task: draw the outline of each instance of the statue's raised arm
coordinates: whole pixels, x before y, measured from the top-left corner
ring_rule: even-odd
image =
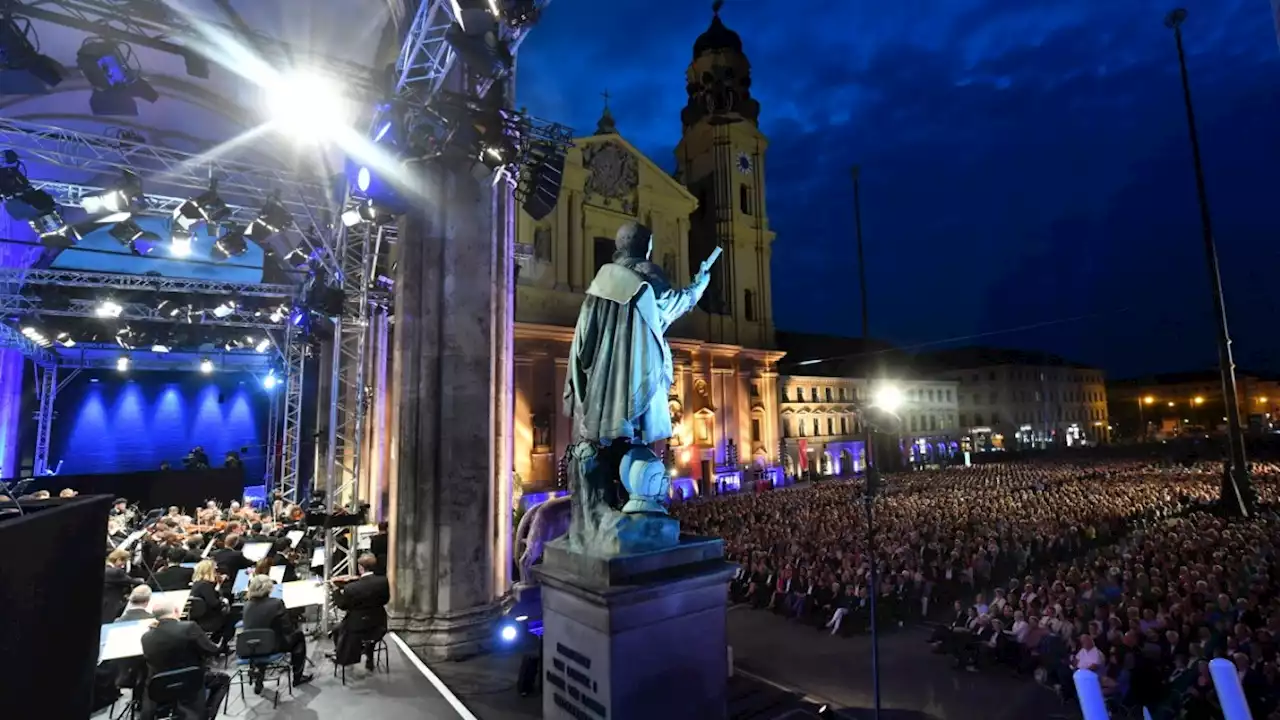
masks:
[[[575,329],[564,393],[564,410],[573,420],[575,449],[570,464],[570,483],[574,498],[569,543],[575,551],[603,555],[666,547],[678,542],[678,525],[664,513],[669,480],[655,446],[673,435],[667,396],[673,381],[672,356],[664,334],[674,321],[694,308],[708,285],[710,270],[719,254],[718,249],[706,260],[687,288],[673,289],[660,267],[650,260],[653,242],[651,229],[637,223],[627,223],[617,233],[613,261],[601,267],[587,291]]]

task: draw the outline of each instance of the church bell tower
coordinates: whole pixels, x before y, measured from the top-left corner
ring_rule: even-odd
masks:
[[[767,140],[758,127],[760,105],[751,95],[751,68],[738,34],[726,27],[718,14],[723,3],[716,0],[710,27],[694,42],[693,57],[687,71],[687,103],[681,114],[683,133],[676,150],[678,179],[699,199],[699,207],[690,219],[689,256],[693,268],[717,246],[724,248],[700,307],[710,315],[710,328],[715,341],[766,349],[774,346],[770,269],[773,232],[769,230],[765,204],[765,161]]]

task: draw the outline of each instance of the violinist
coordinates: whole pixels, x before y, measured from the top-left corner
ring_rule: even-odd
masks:
[[[224,538],[223,549],[214,552],[211,556],[220,571],[227,576],[234,579],[240,570],[247,569],[253,567],[254,563],[245,557],[241,551],[241,537],[235,533],[229,533]]]
[[[154,591],[165,592],[187,589],[191,585],[194,572],[192,568],[182,567],[182,563],[186,562],[187,552],[183,547],[171,547],[166,550],[165,557],[165,567],[154,573],[149,584]]]
[[[126,604],[126,598],[135,586],[143,584],[141,579],[131,578],[125,570],[129,557],[128,552],[116,549],[107,556],[104,577],[104,590],[102,598],[102,623],[111,623],[120,615]]]
[[[387,615],[385,607],[390,601],[389,583],[386,577],[374,574],[378,561],[370,553],[359,556],[356,564],[358,577],[333,578],[333,602],[346,613],[335,633],[335,663],[343,665],[356,664],[364,654],[366,669],[374,669],[373,647],[387,632]]]
[[[291,556],[293,555],[291,543],[287,538],[282,537],[273,539],[273,547],[266,559],[270,560],[272,566],[284,566],[284,571],[282,582],[292,582],[297,580],[296,562]]]

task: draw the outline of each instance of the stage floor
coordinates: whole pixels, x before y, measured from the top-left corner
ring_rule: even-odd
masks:
[[[472,720],[456,710],[389,637],[390,672],[370,673],[361,665],[347,669],[347,682],[344,687],[339,677],[334,677],[332,664],[323,654],[332,650],[329,642],[316,642],[309,647],[309,655],[315,666],[309,669],[316,678],[307,685],[296,688],[292,697],[282,688],[278,708],[271,708],[273,685],[269,682],[263,696],[256,696],[246,687],[245,701],[241,701],[239,687],[232,686],[229,705],[225,712],[220,708],[218,717],[239,720],[254,718],[285,718],[314,720],[318,718],[354,718],[360,720]],[[108,711],[104,709],[93,716],[93,720],[109,720]],[[117,714],[123,707],[123,697],[115,707]]]

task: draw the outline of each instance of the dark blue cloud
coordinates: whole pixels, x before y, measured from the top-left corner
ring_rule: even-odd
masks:
[[[770,222],[779,235],[774,248],[774,304],[780,328],[857,334],[858,322],[849,166],[860,166],[873,334],[913,346],[969,336],[988,344],[1044,349],[1102,365],[1115,374],[1205,366],[1215,361],[1208,287],[1173,37],[1162,25],[1164,2],[968,0],[880,3],[731,0],[721,15],[743,38],[771,147],[767,165]],[[1280,310],[1280,215],[1274,211],[1280,163],[1280,51],[1265,3],[1248,0],[1186,0],[1190,15],[1184,30],[1219,249],[1239,364],[1280,371],[1280,342],[1270,326]],[[519,101],[533,113],[591,131],[607,87],[621,132],[662,165],[671,168],[692,41],[708,25],[710,7],[687,0],[555,0],[520,51]]]

